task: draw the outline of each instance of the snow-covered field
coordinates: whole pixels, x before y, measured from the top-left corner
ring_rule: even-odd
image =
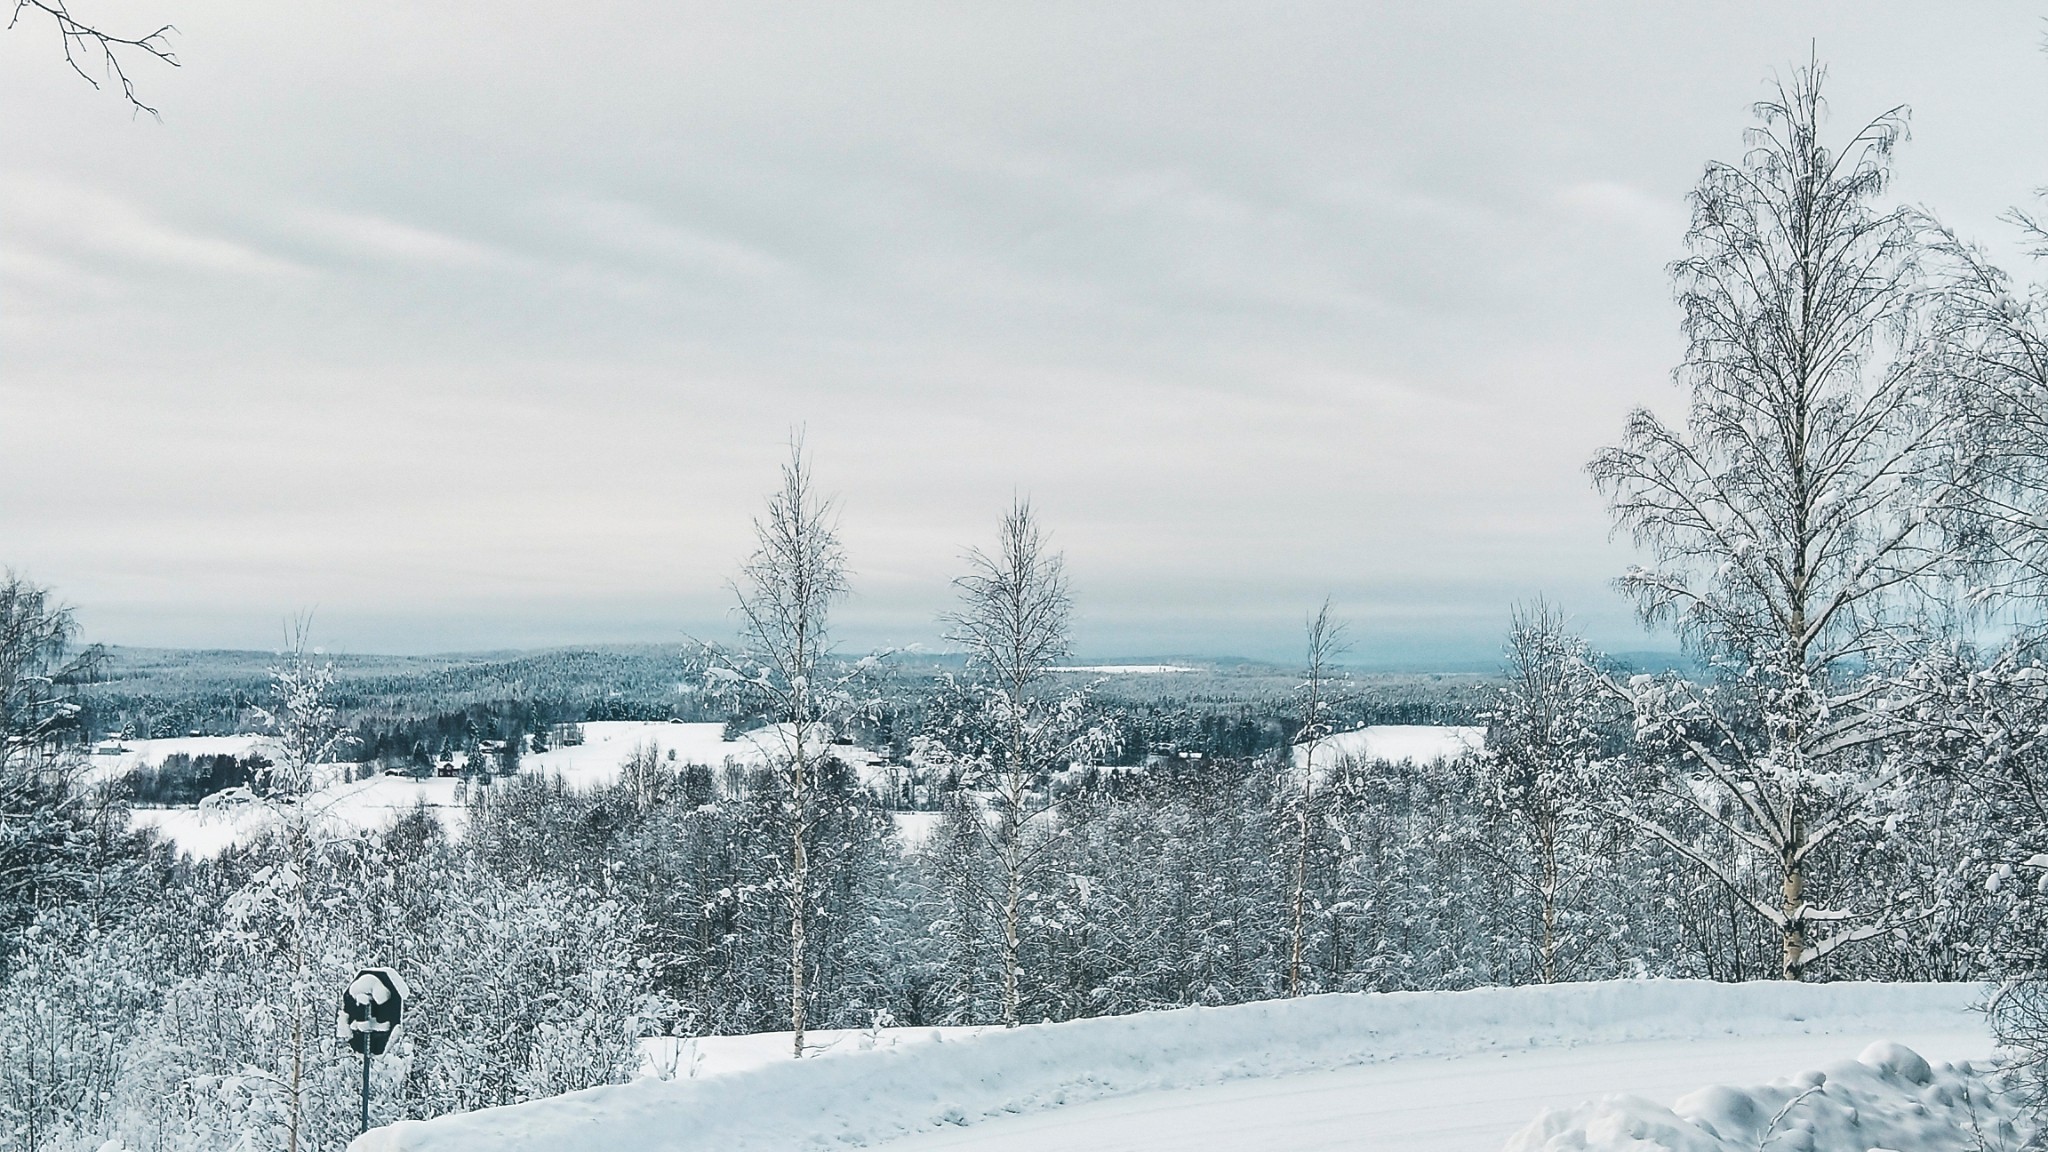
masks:
[[[262,751],[270,745],[271,738],[256,734],[117,740],[102,741],[88,758],[80,778],[82,783],[91,784],[117,779],[137,769],[156,766],[172,755],[183,754],[192,757],[227,755],[240,759]]]
[[[1341,760],[1407,762],[1423,765],[1450,760],[1484,749],[1485,727],[1474,726],[1403,725],[1376,725],[1333,735],[1319,744],[1315,752],[1318,769]],[[1295,750],[1297,766],[1306,759],[1307,747],[1298,745]]]
[[[1632,1148],[1630,1133],[1673,1123],[1658,1109],[1713,1082],[1755,1085],[1823,1065],[1876,1135],[1955,1113],[1974,1077],[1952,1069],[1919,1083],[1897,1073],[1912,1062],[1887,1050],[1874,1072],[1838,1066],[1880,1040],[1905,1043],[1942,1062],[1989,1056],[1978,986],[1640,981],[1441,993],[1331,995],[1214,1009],[1190,1009],[1004,1030],[905,1030],[826,1034],[831,1047],[814,1060],[787,1060],[787,1035],[702,1040],[673,1080],[650,1078],[507,1108],[392,1125],[357,1140],[353,1152],[469,1152],[603,1148],[610,1152],[887,1147],[903,1152],[1104,1149],[1257,1152],[1314,1148],[1495,1149],[1548,1108],[1566,1109],[1620,1091],[1651,1098],[1547,1115],[1518,1146],[1524,1152]],[[1733,1121],[1780,1097],[1694,1096],[1694,1119]],[[1722,1138],[1681,1119],[1670,1152],[1720,1152]],[[1836,1145],[1804,1143],[1809,1152],[1838,1152]]]
[[[397,816],[423,803],[453,835],[461,833],[466,807],[456,799],[459,781],[452,778],[415,779],[393,776],[377,776],[370,779],[333,784],[320,789],[307,799],[307,810],[339,831],[373,830],[388,826]],[[213,857],[235,844],[253,840],[275,817],[273,810],[261,804],[250,803],[227,807],[210,806],[132,809],[131,820],[136,827],[152,827],[188,855]]]
[[[588,789],[615,781],[625,760],[642,747],[652,747],[657,759],[672,766],[757,766],[776,753],[788,735],[784,727],[767,728],[727,741],[721,724],[648,721],[609,721],[583,723],[584,742],[528,755],[522,760],[521,773],[560,777],[573,788]],[[456,800],[455,780],[384,776],[324,787],[311,803],[339,826],[371,830],[424,802],[455,835],[460,833],[464,806]],[[1317,754],[1320,768],[1346,757],[1424,763],[1450,759],[1483,747],[1483,727],[1386,725],[1365,728],[1331,737]],[[219,811],[192,808],[136,809],[135,823],[155,827],[187,853],[209,857],[253,836],[269,816],[261,807]],[[119,754],[94,756],[88,767],[91,779],[110,779],[140,767],[155,766],[174,753],[245,755],[263,750],[267,737],[250,735],[125,741]],[[873,784],[886,770],[879,754],[852,745],[834,745],[832,751],[853,765],[864,783]],[[898,813],[898,830],[907,845],[922,841],[939,816],[934,812]]]
[[[757,730],[730,741],[724,740],[722,724],[624,721],[601,721],[582,724],[583,742],[578,745],[554,748],[525,757],[521,766],[523,772],[560,776],[573,787],[588,788],[617,780],[621,764],[641,746],[653,747],[659,760],[676,764],[722,767],[728,763],[751,767],[762,763],[779,747],[784,727]]]
[[[526,755],[521,764],[521,773],[562,778],[573,788],[586,789],[616,781],[624,761],[642,747],[653,748],[656,759],[670,766],[751,767],[764,763],[778,749],[787,729],[771,727],[725,741],[722,724],[625,721],[583,723],[583,743]],[[378,776],[371,779],[330,784],[311,796],[308,806],[338,827],[362,831],[384,827],[397,815],[424,803],[453,834],[460,834],[466,806],[457,800],[458,781],[451,778],[414,779],[400,776]],[[211,857],[256,835],[272,815],[260,804],[227,808],[138,808],[132,813],[135,825],[154,827],[187,854]],[[134,769],[159,765],[170,755],[251,754],[267,747],[267,737],[247,735],[123,741],[119,754],[96,755],[88,762],[87,779],[95,781],[114,779]],[[832,752],[851,763],[867,783],[877,774],[882,759],[872,751],[848,745],[833,745]],[[936,813],[908,813],[902,824],[906,841],[916,841],[936,818]]]

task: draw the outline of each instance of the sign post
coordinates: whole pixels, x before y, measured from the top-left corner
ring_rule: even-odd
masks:
[[[366,1132],[369,1126],[369,1103],[371,1058],[383,1053],[400,1025],[404,1000],[409,996],[409,988],[396,971],[389,968],[367,968],[360,971],[344,992],[337,1021],[337,1034],[354,1051],[362,1055],[362,1096],[361,1131]]]

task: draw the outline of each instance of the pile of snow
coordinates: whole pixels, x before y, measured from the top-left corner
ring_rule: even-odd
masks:
[[[1893,1042],[1871,1044],[1857,1059],[1754,1088],[1714,1086],[1690,1093],[1668,1108],[1639,1097],[1616,1096],[1571,1108],[1548,1111],[1509,1141],[1504,1152],[1752,1152],[1760,1148],[1803,1152],[1876,1152],[1881,1149],[1920,1152],[1975,1152],[2024,1146],[2030,1126],[2021,1113],[2019,1094],[2006,1092],[1998,1072],[1968,1062],[1934,1067],[1912,1050]]]
[[[1381,761],[1424,765],[1453,760],[1468,754],[1484,750],[1486,729],[1479,726],[1410,725],[1375,725],[1333,735],[1318,743],[1314,752],[1318,769],[1345,760],[1364,762]],[[1294,752],[1297,768],[1307,761],[1308,745],[1296,745]]]
[[[838,1048],[817,1059],[739,1065],[727,1073],[596,1088],[531,1103],[388,1126],[357,1139],[352,1152],[471,1152],[602,1148],[616,1152],[680,1149],[814,1149],[868,1145],[903,1135],[1126,1094],[1360,1065],[1400,1058],[1644,1039],[1804,1034],[1872,1020],[1885,1030],[1958,1026],[1984,994],[1980,985],[1762,982],[1735,986],[1699,981],[1641,981],[1433,993],[1337,994],[1211,1009],[1196,1008],[978,1033],[964,1037],[932,1035],[924,1042]]]

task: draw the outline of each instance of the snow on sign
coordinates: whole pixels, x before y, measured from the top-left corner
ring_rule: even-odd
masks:
[[[389,968],[369,968],[361,971],[343,993],[341,1011],[337,1020],[337,1036],[346,1041],[353,1051],[369,1056],[382,1054],[400,1023],[404,999],[410,992],[401,975]]]

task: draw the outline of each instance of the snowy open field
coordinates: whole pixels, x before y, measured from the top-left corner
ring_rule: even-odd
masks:
[[[138,769],[158,766],[171,755],[182,754],[195,758],[224,755],[239,759],[264,751],[271,743],[270,738],[259,734],[144,739],[108,740],[96,745],[80,776],[81,783],[94,784],[119,778]]]
[[[584,742],[525,756],[521,773],[559,777],[575,788],[586,789],[616,781],[623,762],[641,747],[653,747],[657,759],[673,765],[756,766],[768,760],[787,733],[770,727],[726,741],[721,724],[648,721],[608,721],[583,724]],[[464,810],[453,779],[380,776],[368,780],[331,784],[309,802],[327,819],[347,829],[376,829],[423,802],[453,834],[460,835]],[[1341,756],[1422,763],[1454,758],[1483,746],[1483,727],[1382,725],[1340,734],[1325,743],[1318,762],[1331,763]],[[255,835],[269,817],[259,805],[219,811],[188,807],[135,809],[134,823],[156,828],[184,852],[210,857]],[[248,735],[124,741],[118,754],[93,756],[88,768],[89,780],[109,780],[138,768],[155,766],[172,754],[244,756],[265,749],[266,737]],[[834,745],[831,751],[852,763],[867,784],[881,771],[881,759],[875,752],[849,745]],[[920,842],[939,817],[935,812],[898,813],[898,828],[906,843]]]
[[[725,741],[722,724],[623,721],[585,723],[583,743],[528,755],[520,764],[523,775],[558,776],[579,790],[616,781],[622,763],[641,747],[653,747],[657,759],[673,766],[753,766],[763,763],[776,747],[781,731],[772,727]],[[309,807],[337,827],[355,830],[382,828],[400,813],[424,803],[453,834],[460,834],[465,808],[457,799],[458,781],[452,778],[417,778],[380,775],[369,779],[328,784],[308,799]],[[271,817],[260,804],[221,809],[187,807],[134,809],[134,824],[156,828],[183,851],[196,856],[213,856],[256,835]],[[266,737],[252,735],[124,741],[120,754],[94,756],[88,766],[88,780],[109,780],[138,768],[158,766],[169,755],[247,754],[265,749]],[[853,764],[867,778],[880,760],[872,751],[838,744],[832,751]],[[906,834],[920,830],[930,822],[920,819]]]
[[[355,1142],[353,1152],[511,1152],[589,1148],[616,1152],[883,1147],[903,1152],[1050,1152],[1055,1149],[1264,1152],[1307,1149],[1494,1150],[1544,1113],[1623,1092],[1648,1098],[1550,1116],[1522,1142],[1525,1149],[1620,1148],[1664,1118],[1692,1142],[1663,1143],[1672,1152],[1717,1152],[1731,1146],[1665,1107],[1711,1084],[1758,1085],[1829,1065],[1839,1093],[1855,1096],[1873,1139],[1893,1121],[1927,1124],[1952,1112],[1970,1075],[1931,1069],[1926,1082],[1845,1064],[1877,1042],[1903,1043],[1937,1062],[1984,1060],[1992,1051],[1974,985],[1802,984],[1646,981],[1383,995],[1330,995],[1213,1009],[1189,1009],[1003,1030],[901,1030],[821,1034],[829,1049],[801,1063],[787,1059],[787,1035],[699,1040],[694,1069],[521,1105],[382,1128]],[[1693,1098],[1688,1115],[1732,1125],[1757,1098],[1722,1092]],[[1835,1105],[1816,1093],[1815,1116]]]
[[[1342,760],[1406,762],[1422,765],[1451,760],[1484,749],[1486,728],[1477,726],[1413,725],[1374,725],[1334,735],[1319,744],[1315,752],[1317,767],[1321,769]],[[1295,749],[1296,765],[1306,759],[1307,747],[1298,745]]]

